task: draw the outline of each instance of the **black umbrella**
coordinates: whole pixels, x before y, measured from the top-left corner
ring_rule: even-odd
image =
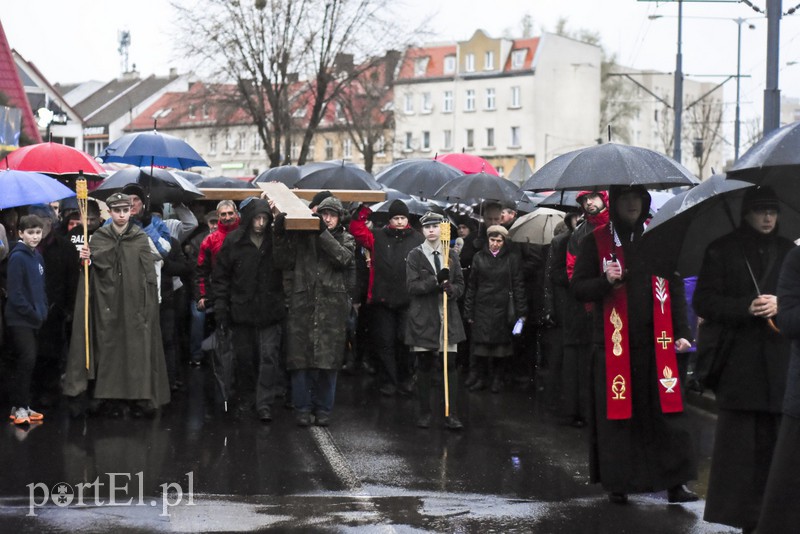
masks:
[[[546,164],[534,173],[519,189],[532,191],[563,190],[606,189],[612,185],[639,185],[655,189],[698,184],[698,180],[682,165],[666,155],[644,148],[612,143],[607,143],[576,150],[559,156]]]
[[[468,174],[458,179],[450,181],[444,185],[435,193],[434,198],[451,202],[459,202],[466,203],[471,200],[488,200],[502,202],[514,202],[518,192],[518,188],[506,179],[481,172],[476,174]]]
[[[179,170],[174,170],[170,171],[182,177],[194,185],[206,178],[206,177],[198,173],[189,171]]]
[[[293,188],[296,183],[302,178],[301,171],[302,167],[291,165],[284,165],[286,166],[275,167],[268,169],[257,176],[253,181],[254,185],[256,183],[281,182],[289,188]]]
[[[410,215],[423,216],[426,212],[431,211],[431,204],[424,200],[411,196],[412,197],[398,199],[408,207]],[[373,205],[370,207],[374,214],[377,213],[388,213],[389,207],[395,200],[387,200]]]
[[[327,165],[314,165],[307,169],[301,169],[302,178],[293,187],[301,189],[319,189],[368,190],[380,190],[381,186],[375,180],[371,174],[358,166],[341,162],[325,162]]]
[[[234,178],[230,178],[221,176],[216,177],[206,178],[195,184],[198,189],[207,188],[217,188],[240,189],[255,189],[256,187],[251,182]]]
[[[545,193],[537,193],[526,191],[518,191],[516,204],[518,213],[530,213],[537,209],[540,206],[542,201],[549,196]]]
[[[427,198],[433,196],[446,183],[464,176],[463,172],[456,168],[436,160],[426,159],[409,159],[396,162],[376,175],[376,179],[380,184],[409,194]]]
[[[707,246],[716,239],[732,231],[741,224],[741,202],[747,189],[753,187],[753,183],[727,178],[723,175],[716,175],[689,190],[676,195],[663,204],[651,221],[644,233],[641,245],[641,256],[661,274],[677,271],[684,277],[695,276],[699,273]],[[778,228],[779,234],[792,240],[800,238],[800,189],[787,187],[776,191],[781,205]]]
[[[800,174],[800,120],[782,127],[769,133],[755,144],[743,155],[736,162],[728,173],[729,177],[753,182],[762,185],[773,185],[775,180],[780,180],[787,177],[793,178]]]
[[[538,206],[552,208],[564,211],[576,211],[580,210],[580,206],[577,202],[577,196],[580,191],[555,191],[547,196],[539,202]]]
[[[99,187],[91,192],[90,196],[99,200],[104,200],[114,193],[121,191],[126,185],[134,183],[140,185],[148,196],[150,201],[158,203],[171,202],[177,203],[184,202],[190,202],[204,197],[204,194],[188,181],[175,173],[159,168],[147,168],[131,167],[116,172],[104,180]]]

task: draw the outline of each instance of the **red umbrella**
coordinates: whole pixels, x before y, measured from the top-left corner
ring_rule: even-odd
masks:
[[[31,171],[43,173],[56,177],[64,177],[77,175],[81,171],[90,179],[94,178],[99,179],[105,172],[98,162],[88,154],[69,146],[51,142],[45,142],[20,148],[8,154],[0,163],[0,169],[13,169],[23,171]]]
[[[471,154],[463,153],[450,153],[436,156],[436,160],[450,165],[460,170],[466,174],[477,174],[483,172],[489,175],[499,176],[497,170],[485,159]]]

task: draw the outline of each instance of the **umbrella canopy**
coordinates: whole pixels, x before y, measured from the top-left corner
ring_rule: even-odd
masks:
[[[414,197],[407,198],[398,199],[408,207],[410,215],[414,215],[421,216],[431,210],[431,204],[424,200]],[[370,207],[374,214],[381,213],[388,214],[389,207],[395,199],[389,199],[375,204]]]
[[[766,185],[770,178],[791,173],[797,174],[800,163],[800,121],[796,121],[771,132],[761,139],[737,160],[728,174],[730,178],[746,180]]]
[[[149,132],[142,132],[125,135],[107,146],[99,157],[105,162],[116,162],[139,166],[156,166],[183,169],[200,166],[209,167],[203,158],[187,143],[181,139],[167,134],[163,134],[155,131]]]
[[[81,170],[88,179],[101,179],[105,172],[98,162],[88,154],[70,146],[51,142],[46,142],[22,147],[8,154],[0,163],[0,168],[43,173],[53,176],[68,176],[77,175]]]
[[[559,156],[538,169],[520,188],[529,191],[605,189],[612,185],[639,185],[655,189],[691,185],[696,185],[699,181],[686,168],[666,155],[648,149],[613,143],[607,143],[576,150]]]
[[[555,228],[558,223],[564,220],[565,213],[551,208],[542,207],[517,219],[514,223],[509,231],[509,235],[512,241],[545,245],[550,244],[554,235]]]
[[[433,197],[451,202],[465,202],[476,199],[485,200],[492,200],[500,202],[514,202],[519,190],[510,182],[497,176],[482,172],[475,174],[468,174],[456,180],[451,181],[444,185],[435,193]]]
[[[580,210],[580,206],[577,202],[577,196],[580,191],[554,191],[538,203],[539,207],[548,207],[563,211],[575,211]]]
[[[245,189],[254,189],[257,187],[249,181],[219,176],[217,177],[203,178],[202,180],[194,184],[198,189],[205,188],[222,188]]]
[[[466,174],[473,174],[484,173],[495,176],[499,176],[498,172],[488,161],[481,157],[465,153],[450,153],[436,156],[436,160],[450,165]]]
[[[302,178],[294,184],[294,188],[305,189],[332,189],[355,190],[381,190],[381,187],[371,174],[360,167],[342,162],[331,163],[324,165],[317,164],[310,168],[301,170]]]
[[[747,189],[754,185],[748,182],[727,178],[723,175],[715,175],[694,188],[676,195],[665,203],[653,218],[644,233],[641,246],[643,256],[665,274],[676,270],[685,277],[698,275],[706,248],[714,240],[732,231],[741,224],[741,202]],[[789,187],[776,190],[781,206],[778,227],[778,233],[792,240],[800,238],[800,189]]]
[[[189,182],[195,185],[206,178],[206,177],[198,173],[188,171],[180,170],[170,171],[180,176]]]
[[[301,170],[303,167],[307,167],[312,164],[300,167],[292,165],[288,165],[270,168],[258,175],[253,181],[253,183],[281,182],[289,188],[293,188],[298,181],[303,177]]]
[[[518,191],[516,204],[518,213],[531,213],[539,207],[542,200],[549,196],[545,193],[537,193],[526,191]]]
[[[75,196],[75,192],[66,187],[55,179],[43,174],[16,170],[0,171],[0,209],[22,206],[33,204],[47,203]]]
[[[149,201],[158,203],[171,202],[188,202],[204,197],[203,193],[195,186],[182,177],[165,169],[144,167],[146,168],[131,167],[116,172],[103,181],[98,188],[91,192],[91,196],[99,200],[104,200],[114,193],[120,191],[127,185],[133,183],[140,185],[149,196]]]
[[[445,184],[464,175],[462,171],[438,160],[424,159],[409,159],[396,162],[376,175],[376,179],[380,184],[409,194],[427,198],[432,196]]]

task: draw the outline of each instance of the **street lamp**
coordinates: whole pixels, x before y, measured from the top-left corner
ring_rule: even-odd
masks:
[[[677,60],[675,89],[677,93],[679,87],[678,78],[681,60],[681,26],[682,18],[694,19],[717,20],[731,20],[737,24],[737,59],[736,82],[736,98],[734,132],[734,144],[735,156],[734,160],[738,160],[740,147],[740,96],[741,64],[742,24],[752,18],[745,18],[709,17],[700,16],[682,17],[681,8],[682,2],[679,2],[679,11],[678,56]],[[675,124],[675,137],[676,147],[679,143],[680,129],[680,121],[676,119]],[[678,107],[678,98],[675,98],[675,102],[674,106],[676,117],[682,113],[682,97],[680,107]],[[650,15],[647,19],[654,20],[661,18],[673,18],[663,15]],[[754,24],[748,22],[747,27],[752,30],[756,28]],[[681,74],[680,88],[682,92],[682,71]],[[680,161],[674,154],[673,158]],[[678,148],[678,154],[680,154],[680,148]]]

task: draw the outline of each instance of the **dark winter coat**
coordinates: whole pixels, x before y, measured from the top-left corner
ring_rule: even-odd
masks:
[[[508,324],[509,301],[513,298],[513,303],[516,319],[527,316],[528,308],[522,269],[520,265],[520,255],[513,253],[507,241],[494,257],[487,246],[474,256],[464,304],[465,320],[471,322],[471,340],[476,343],[493,344],[510,344],[512,340],[512,324]]]
[[[553,238],[549,252],[545,271],[546,283],[549,304],[548,308],[550,321],[557,326],[563,326],[570,301],[575,302],[569,291],[569,281],[566,269],[566,254],[568,241],[572,232],[565,232]]]
[[[439,351],[442,334],[442,318],[439,305],[443,302],[442,292],[433,267],[426,257],[421,244],[408,254],[406,279],[408,291],[411,297],[405,334],[405,343],[410,346],[422,347],[434,351]],[[447,299],[448,327],[448,345],[456,344],[466,339],[463,323],[458,309],[457,300],[464,294],[464,280],[457,252],[451,250],[448,265],[450,273],[449,278],[453,291],[452,296]]]
[[[222,323],[245,324],[265,327],[282,321],[286,315],[286,300],[283,289],[281,272],[274,268],[273,253],[273,239],[268,223],[260,248],[256,246],[249,236],[252,219],[259,213],[269,214],[269,206],[266,200],[257,199],[251,201],[242,212],[242,219],[239,228],[227,236],[217,257],[212,279],[212,294],[216,319]]]
[[[151,249],[151,240],[141,228],[130,223],[125,232],[118,234],[111,225],[101,227],[90,238],[92,261],[90,265],[90,369],[85,368],[84,306],[84,277],[80,275],[64,389],[66,396],[77,396],[86,390],[88,380],[95,379],[94,397],[102,399],[148,399],[157,406],[169,403],[170,395],[160,327],[157,279],[155,263],[161,257]]]
[[[78,251],[68,238],[59,233],[51,231],[42,241],[37,248],[40,252],[44,261],[46,275],[45,280],[48,299],[50,320],[62,320],[73,311],[79,271],[79,258]]]
[[[607,491],[626,493],[663,490],[697,478],[697,468],[691,429],[684,413],[663,413],[659,398],[654,340],[652,279],[645,260],[637,254],[644,219],[647,215],[645,207],[642,218],[633,228],[617,223],[616,227],[624,253],[626,275],[624,280],[628,309],[628,332],[631,374],[629,390],[632,404],[631,419],[611,420],[607,419],[606,382],[606,358],[603,321],[603,300],[612,290],[600,265],[595,234],[583,239],[570,283],[573,293],[581,302],[594,302],[594,344],[592,352],[592,406],[590,432],[590,477],[593,482],[600,482]],[[673,323],[673,338],[691,339],[687,322],[683,281],[677,276],[672,276],[669,281]],[[595,232],[610,231],[610,226],[598,227]],[[612,193],[611,206],[615,202]]]
[[[8,326],[24,327],[38,330],[47,318],[48,304],[46,289],[44,261],[39,252],[30,248],[20,240],[12,249],[8,257],[7,278],[7,300],[5,308],[5,321]]]
[[[289,303],[287,341],[287,370],[321,369],[338,370],[343,362],[346,334],[346,324],[351,305],[351,299],[356,297],[354,249],[356,241],[340,224],[332,233],[326,229],[323,233],[294,231],[275,237],[273,244],[273,257],[278,268],[292,273],[284,278],[288,283],[286,289]]]
[[[764,236],[746,225],[710,244],[706,252],[694,293],[693,305],[697,315],[705,320],[725,327],[722,335],[730,337],[730,349],[715,390],[716,402],[721,409],[763,411],[780,414],[784,394],[789,360],[789,342],[787,338],[774,332],[763,319],[752,316],[748,310],[757,293],[743,256],[746,255],[760,288],[762,294],[776,295],[779,272],[785,256],[795,247],[792,242],[775,234]]]
[[[791,355],[789,364],[785,395],[783,403],[783,413],[800,419],[800,248],[796,247],[787,254],[782,267],[779,279],[777,293],[779,305],[779,313],[775,319],[784,337],[791,339]]]

